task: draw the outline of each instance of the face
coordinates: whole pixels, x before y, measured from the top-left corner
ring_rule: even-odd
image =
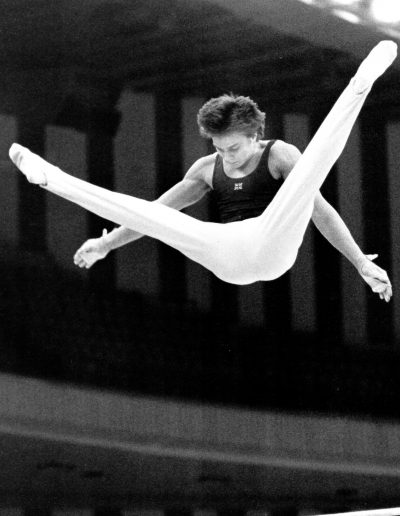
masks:
[[[248,162],[255,152],[257,147],[257,136],[250,137],[242,133],[232,132],[223,135],[213,136],[212,140],[214,147],[225,163],[234,167],[239,168]]]

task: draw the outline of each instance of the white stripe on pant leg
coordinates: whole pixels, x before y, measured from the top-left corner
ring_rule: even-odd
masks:
[[[70,203],[61,201],[53,196],[47,195],[47,238],[49,250],[55,258],[63,267],[84,273],[84,271],[77,268],[73,262],[73,255],[77,248],[87,239],[88,231],[87,213]],[[48,126],[46,130],[46,159],[57,164],[63,169],[72,173],[81,179],[87,180],[86,147],[86,135],[73,129],[54,126]]]
[[[114,140],[115,172],[115,190],[153,201],[157,196],[156,185],[155,128],[155,114],[154,99],[152,95],[137,93],[127,90],[122,93],[118,106],[122,116],[119,129]],[[116,254],[116,281],[119,288],[127,291],[133,290],[148,294],[158,294],[160,290],[159,255],[156,242],[148,238],[144,238],[131,244],[121,247]]]
[[[8,150],[11,144],[16,140],[17,134],[17,122],[14,116],[0,115],[0,159],[2,163],[2,185],[0,191],[0,203],[2,211],[2,216],[5,223],[0,225],[0,237],[3,242],[8,242],[16,245],[19,239],[18,214],[18,178],[14,173],[9,173],[14,167],[8,158]]]
[[[363,250],[363,203],[360,131],[359,124],[356,123],[347,145],[337,165],[339,202],[339,212],[359,245]],[[361,344],[367,340],[367,293],[364,282],[352,264],[343,258],[342,263],[342,274],[341,278],[343,294],[343,333],[345,341]]]
[[[314,264],[314,244],[311,232],[307,230],[295,264],[290,273],[290,292],[292,311],[292,321],[291,326],[294,331],[303,332],[314,332],[317,328],[316,305],[316,282]],[[295,145],[302,151],[306,148],[310,138],[309,123],[307,116],[296,114],[287,114],[284,118],[284,132],[286,141]]]
[[[392,248],[390,277],[395,289],[395,294],[392,299],[394,312],[393,316],[395,336],[397,340],[400,338],[400,296],[398,290],[400,283],[400,226],[399,222],[400,204],[400,175],[399,171],[400,155],[400,122],[393,122],[388,124],[387,130],[388,179],[389,189],[391,235]],[[379,197],[376,201],[379,202]]]
[[[182,100],[182,129],[183,157],[184,171],[186,172],[193,163],[201,157],[207,154],[208,149],[206,140],[200,136],[197,124],[197,113],[203,104],[205,99],[190,97]],[[189,259],[186,264],[187,297],[188,301],[194,303],[201,311],[208,312],[211,308],[211,274],[208,270]],[[185,213],[201,220],[209,220],[209,205],[208,196],[195,205],[185,209]]]

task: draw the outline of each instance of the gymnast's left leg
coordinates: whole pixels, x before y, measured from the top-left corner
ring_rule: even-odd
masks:
[[[281,275],[292,266],[312,214],[314,199],[330,170],[342,152],[355,121],[374,82],[390,65],[396,57],[397,45],[390,41],[383,41],[376,46],[360,65],[355,75],[330,111],[306,149],[271,203],[259,218],[260,263],[262,270],[260,279],[273,279]]]

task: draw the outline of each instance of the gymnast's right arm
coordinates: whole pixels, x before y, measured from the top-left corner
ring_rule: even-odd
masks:
[[[205,172],[209,157],[207,156],[196,161],[190,168],[182,180],[154,201],[160,203],[177,210],[181,210],[199,201],[210,189],[205,179]],[[144,235],[123,226],[121,226],[108,233],[104,229],[102,237],[87,240],[76,252],[74,256],[74,263],[81,268],[89,268],[99,260],[105,258],[109,252],[131,242],[139,239]]]

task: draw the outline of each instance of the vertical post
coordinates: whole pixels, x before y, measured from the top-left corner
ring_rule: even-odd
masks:
[[[156,128],[156,152],[157,174],[157,186],[159,196],[182,179],[182,164],[181,97],[173,92],[162,91],[156,94],[155,106]],[[160,242],[159,246],[160,260],[160,267],[161,295],[166,301],[174,303],[181,302],[186,299],[185,264],[185,259],[182,254]]]

